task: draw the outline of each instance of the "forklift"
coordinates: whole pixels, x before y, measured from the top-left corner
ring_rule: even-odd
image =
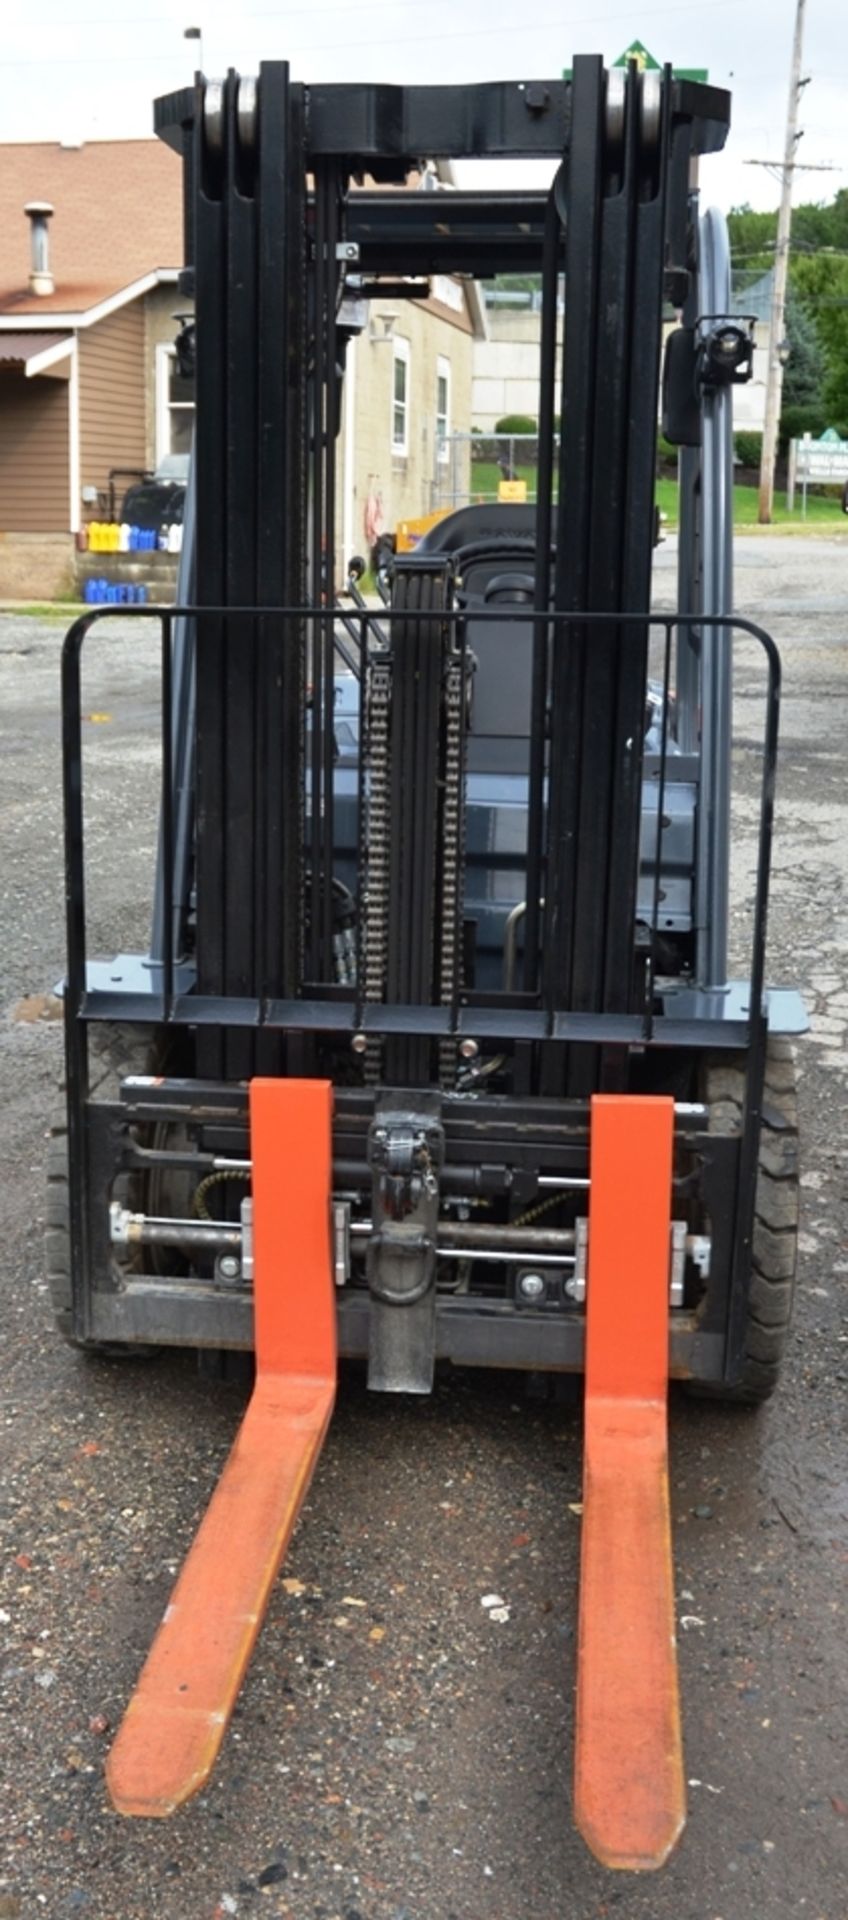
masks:
[[[781,661],[770,635],[732,612],[732,387],[751,375],[752,322],[732,312],[727,234],[720,214],[698,212],[697,163],[725,143],[730,97],[712,86],[579,55],[567,79],[451,87],[295,83],[284,62],[194,85],[156,102],[155,131],[183,160],[186,257],[181,289],[196,305],[178,348],[196,378],[196,423],[177,607],[158,609],[162,688],[157,868],[149,952],[88,958],[80,686],[84,642],[102,615],[89,608],[66,635],[62,667],[67,923],[66,1112],[50,1146],[47,1264],[59,1330],[83,1351],[123,1356],[173,1346],[255,1355],[253,1396],[107,1761],[109,1792],[124,1815],[166,1816],[208,1779],[332,1415],[339,1357],[358,1360],[375,1392],[428,1394],[437,1363],[585,1376],[585,1446],[573,1815],[590,1848],[610,1868],[659,1867],[686,1820],[668,1496],[668,1378],[702,1395],[757,1404],[775,1388],[789,1328],[798,1230],[797,1122],[791,1037],[807,1024],[796,992],[766,987],[764,967]],[[346,360],[370,299],[426,300],[434,274],[483,279],[532,272],[541,283],[537,500],[456,509],[388,569],[381,598],[363,593],[361,563],[336,587],[337,440]],[[761,669],[762,710],[755,894],[729,973],[733,643]],[[680,459],[677,608],[651,612],[656,443],[659,414]],[[429,160],[545,159],[550,191],[413,190]]]

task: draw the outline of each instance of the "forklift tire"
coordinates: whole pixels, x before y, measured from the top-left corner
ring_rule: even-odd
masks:
[[[734,1384],[691,1382],[688,1390],[697,1397],[753,1406],[768,1400],[777,1385],[790,1334],[795,1284],[799,1214],[799,1142],[795,1061],[791,1042],[785,1037],[769,1036],[767,1044],[744,1356],[741,1378]],[[706,1065],[706,1089],[710,1133],[737,1134],[741,1131],[745,1083],[744,1056],[713,1056]]]
[[[72,1280],[67,1125],[63,1119],[51,1126],[47,1152],[46,1172],[47,1180],[45,1240],[45,1271],[56,1328],[67,1344],[89,1355],[111,1360],[134,1361],[156,1358],[159,1349],[141,1344],[82,1340],[73,1332]]]
[[[68,1344],[89,1355],[112,1360],[135,1361],[157,1358],[161,1349],[140,1343],[106,1342],[80,1339],[73,1331],[73,1303],[67,1119],[64,1108],[50,1127],[46,1161],[45,1273],[57,1331]],[[128,1059],[127,1036],[119,1030],[105,1025],[93,1038],[91,1065],[91,1091],[104,1091],[110,1081],[116,1090],[119,1080],[130,1073],[148,1071],[149,1052],[146,1042],[141,1056]]]

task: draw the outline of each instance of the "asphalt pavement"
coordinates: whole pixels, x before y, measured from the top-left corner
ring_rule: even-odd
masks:
[[[203,1920],[271,1915],[310,1920],[820,1920],[848,1918],[848,1455],[848,1186],[844,1164],[848,1086],[848,542],[775,538],[739,542],[736,604],[776,633],[786,675],[768,977],[804,990],[814,1025],[799,1047],[804,1203],[798,1307],[784,1381],[772,1404],[756,1415],[671,1398],[672,1497],[689,1821],[677,1853],[657,1877],[614,1876],[593,1863],[571,1825],[570,1794],[581,1458],[579,1407],[528,1401],[514,1377],[445,1374],[427,1402],[369,1397],[356,1373],[343,1376],[337,1414],[214,1777],[202,1796],[166,1823],[126,1823],[110,1809],[102,1777],[105,1753],[244,1405],[245,1389],[202,1379],[189,1355],[167,1355],[148,1367],[85,1361],[53,1332],[42,1262],[45,1133],[61,1076],[61,1031],[51,993],[63,966],[58,670],[62,621],[0,615],[0,1108],[3,1394],[0,1632],[0,1919]],[[110,625],[93,654],[84,700],[91,842],[92,945],[105,955],[144,943],[155,826],[157,686],[154,637]],[[759,663],[745,644],[738,659],[732,940],[742,949],[754,845]],[[673,541],[657,555],[658,600],[673,592]]]

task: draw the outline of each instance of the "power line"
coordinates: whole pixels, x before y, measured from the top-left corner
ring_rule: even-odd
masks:
[[[351,12],[350,0],[340,0],[326,7],[314,6],[287,7],[283,16],[279,7],[239,9],[238,23],[256,19],[269,19],[286,26],[291,19],[303,17],[317,19],[334,14]],[[82,25],[110,27],[169,25],[178,33],[183,33],[173,14],[154,16],[111,13],[107,15],[73,17],[73,31]],[[640,17],[661,17],[667,14],[702,12],[701,0],[676,0],[676,4],[640,8]],[[578,27],[632,19],[632,11],[626,10],[601,16],[591,13],[568,21],[569,31]],[[378,10],[400,13],[400,0],[369,0],[368,14]],[[562,11],[528,23],[534,28],[563,27]],[[492,33],[528,33],[527,20],[518,25],[491,28]],[[229,21],[221,19],[206,22],[205,33],[229,30]],[[434,8],[452,9],[455,0],[428,0],[428,12]],[[450,37],[479,37],[479,23],[476,28],[464,30]],[[715,0],[715,4],[736,6],[738,0]],[[362,37],[355,41],[333,45],[362,45]],[[405,34],[401,40],[385,44],[407,44]],[[415,38],[432,40],[432,32]]]
[[[67,22],[68,28],[74,32],[81,26],[122,29],[131,26],[167,25],[173,27],[175,34],[182,36],[184,30],[180,28],[173,14],[155,16],[110,13],[106,15],[75,17]],[[319,19],[341,13],[350,13],[349,0],[337,0],[337,3],[324,7],[319,6],[286,8],[285,21],[300,17]],[[239,11],[239,21],[266,18],[280,20],[280,8],[268,9],[251,9]],[[369,15],[375,11],[398,12],[398,0],[369,0]],[[427,0],[430,7],[447,7],[453,4],[453,0]],[[212,33],[214,22],[205,27],[206,34]]]
[[[811,259],[825,256],[830,259],[848,259],[848,249],[838,248],[825,243],[817,247],[805,247],[796,243],[795,252],[804,258]],[[774,263],[774,242],[769,246],[738,252],[731,250],[732,264],[748,260],[759,261],[768,255],[772,256],[768,263],[770,270]]]
[[[3,60],[4,69],[38,67],[45,70],[54,67],[65,67],[76,65],[91,67],[110,64],[122,66],[145,67],[155,64],[167,64],[173,66],[179,55],[176,50],[166,54],[145,54],[143,60],[139,61],[137,49],[120,55],[101,55],[89,53],[81,56],[43,56],[37,59]]]
[[[162,63],[175,55],[145,55],[143,61],[139,61],[137,47],[123,56],[100,56],[89,51],[85,55],[51,56],[44,54],[36,58],[2,61],[5,68],[109,64],[128,62],[139,64]],[[551,28],[562,28],[562,13],[539,19],[494,28],[491,37],[536,35]],[[413,45],[433,45],[433,30],[426,33],[390,38],[381,36],[381,49],[402,51]],[[640,11],[640,19],[687,13],[701,12],[701,0],[684,0],[684,4],[647,8]],[[632,11],[597,16],[593,14],[570,22],[571,28],[590,25],[599,26],[632,19]],[[479,24],[473,28],[440,32],[439,45],[470,39],[479,40],[481,29]],[[325,49],[324,41],[292,47],[291,58]],[[333,40],[333,52],[362,49],[362,35],[348,42]],[[712,9],[737,7],[738,0],[712,0]],[[118,21],[108,23],[125,26],[134,23],[125,16]],[[240,13],[240,22],[252,16]],[[277,13],[266,17],[280,18]]]
[[[787,161],[781,162],[770,159],[756,159],[752,158],[746,160],[744,164],[759,166],[772,174],[776,179],[781,180],[787,165]],[[793,160],[791,166],[793,172],[804,171],[831,171],[842,170],[836,168],[835,163],[806,163]],[[801,138],[797,134],[795,138]]]

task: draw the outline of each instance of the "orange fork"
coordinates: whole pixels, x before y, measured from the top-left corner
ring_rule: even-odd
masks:
[[[336,1319],[330,1237],[332,1087],[328,1081],[253,1080],[250,1090],[253,1208],[256,1383],[241,1428],[181,1573],[109,1757],[105,1774],[114,1806],[125,1815],[166,1816],[196,1792],[208,1778],[220,1748],[265,1610],[324,1440],[333,1407],[336,1375]]]
[[[592,1851],[608,1868],[653,1869],[664,1863],[685,1824],[685,1795],[677,1677],[674,1599],[668,1492],[667,1405],[670,1232],[674,1105],[667,1097],[597,1095],[592,1099],[583,1503],[576,1718],[575,1821]]]

